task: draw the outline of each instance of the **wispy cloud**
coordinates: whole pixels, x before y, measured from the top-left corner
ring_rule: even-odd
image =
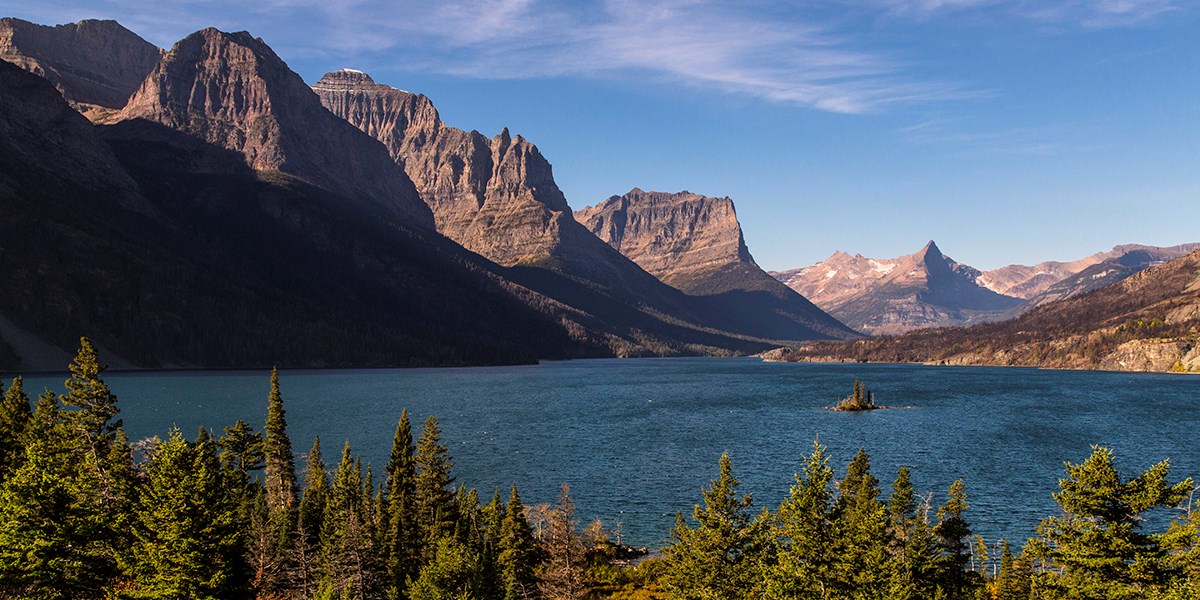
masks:
[[[960,84],[917,75],[911,65],[879,50],[867,51],[853,34],[835,30],[815,18],[793,13],[781,20],[757,1],[707,0],[446,0],[261,0],[249,4],[236,0],[186,0],[164,4],[156,0],[96,0],[80,10],[80,0],[45,0],[38,11],[82,17],[108,13],[132,26],[149,25],[155,42],[168,44],[163,18],[194,28],[212,24],[247,30],[307,57],[356,58],[378,62],[387,57],[409,69],[476,78],[615,77],[631,82],[653,81],[685,85],[706,92],[743,95],[841,113],[875,112],[891,105],[972,97],[976,92]]]
[[[873,0],[876,6],[894,15],[925,19],[958,13],[987,11],[993,14],[1042,24],[1080,28],[1092,30],[1136,26],[1181,9],[1178,0]]]

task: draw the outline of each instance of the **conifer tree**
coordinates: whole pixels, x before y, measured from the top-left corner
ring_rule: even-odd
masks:
[[[951,598],[965,597],[972,583],[968,573],[968,566],[971,560],[970,527],[965,518],[966,511],[969,507],[964,484],[961,479],[953,482],[949,489],[947,502],[937,510],[938,524],[934,529],[942,554],[940,584]]]
[[[574,501],[570,498],[570,487],[564,483],[560,490],[557,505],[549,511],[545,528],[543,532],[542,547],[546,558],[539,579],[539,591],[543,597],[559,600],[579,600],[586,594],[584,556],[584,548],[579,538],[577,530],[579,524],[576,518]]]
[[[539,563],[539,553],[534,535],[527,519],[523,505],[515,484],[511,491],[509,500],[505,509],[500,531],[498,564],[504,600],[538,600],[539,595],[535,573]]]
[[[431,416],[426,420],[417,445],[415,460],[416,469],[414,505],[416,509],[419,538],[423,562],[432,560],[432,554],[436,549],[436,542],[443,537],[453,535],[457,518],[456,511],[457,505],[452,486],[454,479],[451,474],[452,464],[447,448],[440,441],[441,432],[435,417]]]
[[[416,579],[421,565],[420,538],[415,500],[416,492],[416,474],[415,449],[407,410],[403,409],[397,424],[386,474],[385,489],[385,514],[383,519],[385,528],[382,548],[389,588],[397,594],[403,594],[409,579]]]
[[[319,437],[317,437],[307,455],[304,474],[304,487],[298,510],[296,539],[293,544],[291,565],[294,570],[291,579],[294,589],[304,598],[312,597],[316,590],[317,580],[319,576],[320,536],[329,489],[326,467],[322,459]]]
[[[248,480],[251,473],[263,469],[265,465],[264,442],[262,434],[256,432],[244,421],[240,419],[231,426],[225,428],[223,436],[216,442],[221,451],[219,455],[221,462],[227,468],[240,473]]]
[[[839,494],[834,506],[834,546],[837,558],[834,567],[834,576],[829,583],[844,595],[864,595],[872,597],[881,595],[888,585],[888,526],[886,508],[879,499],[878,479],[871,474],[868,454],[861,449],[847,467],[847,475],[838,486]]]
[[[738,495],[739,482],[733,477],[731,462],[727,452],[720,457],[718,478],[703,493],[704,506],[697,505],[692,512],[696,527],[690,526],[679,514],[671,534],[671,540],[664,551],[670,563],[665,576],[666,587],[677,598],[736,599],[746,598],[762,579],[763,556],[767,546],[768,522],[763,518],[753,516],[752,495]]]
[[[423,567],[418,578],[411,583],[408,592],[411,600],[483,599],[487,597],[481,559],[478,553],[452,536],[448,536],[440,539],[434,550],[431,562]]]
[[[148,482],[139,495],[132,566],[133,586],[129,593],[134,598],[205,598],[232,597],[236,592],[236,564],[239,548],[240,525],[237,520],[237,503],[223,485],[220,465],[211,440],[200,440],[195,444],[189,444],[176,429],[171,431],[169,439],[158,446],[154,458],[147,467]]]
[[[72,471],[72,454],[66,446],[66,432],[60,424],[46,426],[26,443],[23,463],[0,487],[0,597],[57,599],[100,598],[116,570],[115,557],[110,546],[100,541],[105,530],[106,516],[79,485],[79,480]],[[43,395],[34,422],[58,411],[46,401],[53,395]]]
[[[376,551],[364,513],[363,483],[361,465],[352,456],[348,441],[345,446],[328,495],[322,524],[320,547],[322,568],[320,589],[337,597],[376,597],[383,586],[375,560]]]
[[[32,416],[30,401],[23,389],[23,380],[19,376],[13,379],[12,384],[4,393],[0,405],[0,483],[19,466],[24,457],[24,447],[23,440],[27,426]]]
[[[831,591],[827,584],[832,580],[835,561],[831,517],[833,494],[831,486],[834,474],[824,447],[815,439],[812,453],[806,458],[802,472],[795,475],[795,483],[791,488],[789,496],[779,508],[777,518],[778,527],[777,531],[778,545],[776,560],[766,579],[767,595],[772,598],[825,598]]]
[[[1192,479],[1169,485],[1169,461],[1161,461],[1130,481],[1123,481],[1115,468],[1112,451],[1094,446],[1093,453],[1081,464],[1066,463],[1066,478],[1060,480],[1061,491],[1053,495],[1064,515],[1043,520],[1038,529],[1050,570],[1061,572],[1061,576],[1044,578],[1050,589],[1086,597],[1125,598],[1145,597],[1149,590],[1167,585],[1171,576],[1170,561],[1162,546],[1163,535],[1142,533],[1143,513],[1159,507],[1174,507],[1180,505],[1192,490]]]
[[[296,483],[294,459],[287,427],[277,369],[272,369],[268,408],[263,445],[265,460],[265,483],[267,504],[272,520],[281,523],[287,523],[296,504]],[[281,531],[281,539],[286,536],[286,531]]]

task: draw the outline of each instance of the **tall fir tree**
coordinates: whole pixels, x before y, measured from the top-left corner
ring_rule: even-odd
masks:
[[[24,457],[24,435],[32,416],[30,401],[23,388],[23,379],[18,376],[13,379],[10,387],[3,394],[0,404],[0,483],[19,466]]]
[[[273,520],[277,519],[281,522],[287,522],[296,504],[296,482],[294,458],[288,431],[277,369],[273,369],[271,375],[267,417],[263,445],[265,460],[265,481],[267,504]]]
[[[937,512],[938,524],[934,529],[941,552],[940,582],[942,587],[950,598],[965,598],[969,594],[974,583],[968,569],[971,559],[971,528],[966,519],[966,512],[969,508],[965,485],[961,479],[952,483],[949,489],[946,503],[939,507]]]
[[[881,494],[878,479],[871,474],[869,455],[861,448],[848,466],[846,476],[838,486],[839,494],[834,506],[833,531],[837,559],[830,584],[843,595],[873,597],[881,595],[888,585],[888,554],[887,515],[886,508],[879,498]]]
[[[816,439],[813,444],[813,451],[805,460],[802,473],[797,473],[788,498],[781,505],[777,514],[777,545],[776,558],[766,579],[766,593],[769,598],[827,598],[832,591],[827,584],[833,579],[835,561],[831,517],[833,498],[832,483],[834,473],[824,446]]]
[[[697,504],[693,511],[694,527],[689,524],[678,514],[669,544],[664,550],[670,565],[665,575],[665,585],[674,597],[731,600],[751,597],[762,578],[762,569],[769,536],[768,521],[753,514],[752,495],[738,495],[739,481],[732,476],[732,466],[728,453],[724,453],[719,460],[718,476],[708,489],[703,490],[703,506]]]
[[[499,553],[497,558],[504,600],[538,600],[540,597],[537,585],[536,571],[540,562],[540,553],[516,485],[513,485],[504,513],[498,546]]]
[[[453,488],[454,478],[451,473],[453,465],[447,449],[440,441],[441,433],[436,417],[430,416],[426,420],[416,448],[415,463],[416,469],[414,502],[416,514],[422,562],[432,560],[438,540],[454,533],[457,516],[457,504]]]
[[[417,578],[421,564],[420,530],[418,526],[416,502],[416,453],[407,409],[402,409],[393,438],[393,442],[385,476],[385,498],[384,502],[382,551],[387,587],[392,594],[398,597],[404,597],[408,580]]]
[[[316,592],[320,566],[320,536],[329,489],[326,466],[322,458],[319,436],[317,437],[305,459],[304,487],[298,510],[296,539],[293,543],[292,558],[289,562],[294,571],[291,578],[293,589],[303,598],[312,597]]]
[[[335,597],[351,598],[380,596],[383,586],[376,560],[376,550],[365,515],[361,464],[352,457],[350,445],[346,442],[326,502],[320,538],[321,574],[318,594],[331,594]]]
[[[138,498],[131,570],[132,585],[127,593],[134,598],[229,598],[244,592],[238,589],[236,576],[242,523],[237,520],[238,508],[236,499],[223,484],[221,469],[213,442],[201,439],[190,445],[175,428],[167,440],[158,446],[153,459],[146,469],[148,480]]]

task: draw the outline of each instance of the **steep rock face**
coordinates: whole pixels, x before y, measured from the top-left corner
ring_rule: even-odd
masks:
[[[293,175],[337,194],[382,206],[411,224],[433,228],[432,216],[405,173],[394,164],[380,143],[325,110],[316,94],[262,41],[245,32],[227,33],[210,28],[192,34],[176,44],[135,93],[119,116],[121,121],[142,120],[153,122],[241,154],[249,167],[260,172],[276,171]]]
[[[313,87],[329,110],[385,144],[395,161],[400,162],[433,212],[439,232],[501,265],[536,264],[551,260],[567,229],[575,226],[567,202],[553,180],[551,166],[532,143],[505,130],[493,138],[444,125],[429,98],[376,83],[366,73],[345,69],[324,75]]]
[[[647,192],[636,188],[623,196],[614,196],[595,206],[576,211],[576,217],[593,233],[662,281],[695,297],[712,311],[736,320],[747,330],[780,332],[789,336],[810,335],[809,330],[817,332],[824,337],[847,338],[857,335],[852,330],[825,313],[803,297],[775,280],[755,263],[748,249],[731,199],[706,197],[685,191],[677,193]]]
[[[395,366],[530,362],[537,358],[604,354],[603,348],[571,339],[565,330],[578,315],[500,277],[499,268],[427,229],[401,227],[379,206],[355,202],[282,173],[254,173],[241,155],[156,124],[135,120],[97,128],[69,106],[48,81],[0,60],[0,256],[7,289],[0,297],[0,369],[62,370],[84,334],[99,344],[111,364],[128,367]]]
[[[817,342],[769,353],[772,359],[793,361],[824,360],[877,361],[972,365],[1028,366],[1055,368],[1174,371],[1196,370],[1200,344],[1200,249],[1179,259],[1141,271],[1117,283],[1084,294],[1039,306],[1012,320],[965,327],[920,330],[894,337],[871,339],[842,344]]]
[[[511,269],[508,275],[526,285],[594,317],[593,326],[606,337],[616,354],[718,353],[749,350],[769,340],[839,337],[853,334],[811,306],[807,311],[811,327],[800,320],[771,316],[747,318],[744,312],[726,310],[732,298],[692,298],[658,280],[577,222],[554,180],[551,166],[532,143],[505,130],[492,138],[446,126],[428,98],[374,82],[366,73],[345,69],[327,74],[313,87],[328,109],[384,143],[396,161],[402,164],[435,214],[438,230],[467,248]]]
[[[890,335],[921,328],[970,324],[1000,319],[1023,302],[1019,299],[1001,295],[976,284],[980,272],[947,257],[931,241],[917,253],[892,259],[872,259],[840,252],[816,265],[772,274],[778,279],[851,327],[876,335]]]
[[[685,191],[677,193],[647,192],[636,188],[622,196],[614,196],[599,204],[576,211],[576,218],[601,239],[666,283],[689,292],[689,282],[704,273],[735,263],[755,264],[745,244],[732,200],[728,198],[710,198]]]
[[[75,106],[85,109],[90,105],[119,110],[160,60],[163,51],[114,21],[104,20],[86,20],[75,23],[55,26],[44,26],[13,18],[0,19],[0,57],[48,80]]]

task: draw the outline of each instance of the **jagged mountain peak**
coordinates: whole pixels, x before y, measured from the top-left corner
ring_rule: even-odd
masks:
[[[433,228],[432,216],[404,171],[393,162],[383,145],[324,109],[318,97],[264,41],[246,32],[226,32],[207,27],[180,40],[153,70],[119,115],[121,122],[149,121],[242,155],[247,165],[257,171],[277,171],[293,175],[336,193],[384,207],[411,224]]]
[[[944,253],[931,239],[915,253],[890,259],[873,259],[840,251],[818,264],[772,274],[778,279],[852,327],[874,334],[893,334],[923,327],[962,324],[1000,318],[1008,311],[1020,304],[1020,300],[1000,295],[976,284],[980,271],[955,261]]]

